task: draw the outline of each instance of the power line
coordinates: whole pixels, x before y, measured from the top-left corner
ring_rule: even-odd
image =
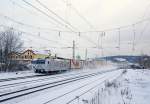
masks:
[[[18,7],[23,9],[27,11],[29,13],[33,15],[33,12],[30,10],[29,10],[21,5],[20,5],[14,1],[13,0],[9,0],[12,4],[18,6]]]
[[[54,21],[63,26],[64,26],[70,30],[73,31],[73,30],[59,21],[53,17],[48,14],[37,7],[33,5],[25,0],[22,0],[22,1],[30,6],[41,13]]]
[[[24,30],[18,30],[20,29],[13,28],[14,30],[19,31],[17,32],[24,33],[25,34],[33,37],[36,38],[47,41],[54,43],[56,43],[62,45],[64,43],[61,43],[57,41],[52,40],[42,37],[38,35],[36,35],[32,33],[23,31]],[[4,25],[0,25],[0,27],[8,28],[8,29],[12,28],[13,27],[11,27]],[[64,44],[64,45],[65,45],[66,44]]]
[[[76,30],[79,30],[76,28],[67,21],[65,20],[53,11],[50,9],[48,7],[38,0],[34,0],[37,2],[43,7],[46,9],[58,18],[71,27]]]
[[[150,21],[148,21],[148,22],[141,31],[140,33],[139,40],[137,42],[141,41],[142,37],[144,33],[144,32],[149,24]]]
[[[91,28],[95,29],[95,28],[83,15],[75,8],[76,7],[71,4],[70,5],[71,7],[81,19],[85,21]],[[65,3],[67,2],[65,0],[61,0]]]
[[[40,29],[41,30],[46,30],[51,31],[49,30],[54,31],[60,31],[62,30],[57,30],[49,28],[45,28],[31,25],[30,24],[26,24],[24,23],[11,18],[12,17],[9,17],[5,15],[0,14],[0,16],[8,20],[23,26],[25,26],[29,28],[30,26],[30,28],[34,28],[38,30]]]
[[[0,14],[0,16],[4,17],[4,18],[16,23],[20,25],[22,25],[28,27],[35,28],[39,30],[40,29],[44,29],[49,30],[49,28],[36,27],[36,26],[31,25],[23,23],[19,21],[17,21],[7,16]],[[83,39],[84,38],[91,43],[96,45],[96,43],[94,42],[86,36],[81,36],[81,33],[79,31],[79,37],[80,35]],[[55,31],[59,32],[59,37],[60,35],[60,33],[63,32],[68,32],[70,31],[65,31],[57,30],[53,30],[51,31]]]
[[[149,24],[150,21],[147,22],[149,23],[146,23],[142,30],[141,30],[139,38],[136,44],[140,41],[141,41],[142,37],[144,33],[144,32]],[[150,5],[149,3],[145,10],[144,15],[143,13],[142,19],[144,19],[148,10],[150,6]]]
[[[33,15],[37,15],[39,18],[39,14],[32,13],[34,12],[30,10],[29,10],[21,5],[12,0],[8,0],[11,2],[13,3],[11,4],[18,6],[20,8],[25,10],[29,13]],[[48,21],[52,23],[53,25],[52,21],[50,21],[46,19],[46,21]],[[52,29],[55,30],[57,29]],[[51,28],[50,30],[52,30]],[[58,27],[58,26],[57,25],[57,27]]]
[[[139,24],[150,19],[149,18],[148,19],[144,19],[144,20],[139,21],[134,24],[135,25]],[[132,26],[133,24],[132,25],[121,26],[121,27],[119,27],[119,29],[126,28]],[[115,30],[118,29],[118,28],[107,29],[107,31],[111,31],[115,29]],[[135,47],[134,45],[135,45],[135,42],[134,42],[133,47]],[[99,31],[93,31],[93,32],[99,32]],[[88,39],[88,40],[90,40]],[[24,0],[23,0],[24,1]],[[105,30],[106,31],[106,30]],[[88,32],[88,31],[87,31]],[[134,40],[135,41],[135,40]],[[92,42],[93,43],[93,42]]]
[[[118,28],[123,29],[121,28],[126,28],[131,27],[134,23],[136,25],[146,21],[149,21],[150,19],[150,18],[146,18],[146,19],[141,20],[129,25],[121,26],[120,27],[107,29],[94,31],[85,31],[85,32],[89,33],[87,32],[96,32],[109,31],[117,30]],[[35,6],[25,0],[21,0],[23,1],[27,4],[31,6],[35,9],[39,11],[39,12],[43,12],[43,11],[39,9]],[[64,31],[65,32],[76,32],[74,31]],[[72,9],[74,7],[71,3]],[[62,1],[66,3],[66,1],[62,0]],[[39,0],[35,0],[38,1],[41,3]],[[78,13],[83,17],[79,12]],[[51,10],[48,8],[47,8],[47,9]],[[82,32],[83,34],[84,32],[84,31]],[[13,0],[9,0],[11,1]],[[51,12],[53,12],[52,10]],[[57,15],[56,13],[55,15]],[[43,4],[43,6],[44,6],[44,5]],[[75,9],[76,9],[76,8],[75,7]],[[78,10],[77,9],[77,11],[78,11]],[[44,11],[44,13],[45,13],[45,12]],[[58,16],[58,18],[59,18],[59,17]],[[60,18],[61,18],[61,17],[60,16]],[[62,19],[63,19],[63,18],[62,17]],[[67,21],[66,20],[66,22],[67,22]],[[61,30],[60,29],[60,31],[61,31]],[[63,31],[62,31],[62,32],[63,32]]]
[[[31,25],[23,23],[19,21],[17,21],[7,16],[0,14],[0,16],[1,16],[6,19],[16,23],[20,25],[28,27],[35,28],[39,30],[40,29],[44,29],[49,30],[49,28],[44,28],[38,27]],[[59,32],[59,36],[60,36],[60,32],[62,31],[59,30],[52,30],[50,31],[55,31]],[[65,32],[66,32],[66,31],[65,30]],[[68,31],[67,30],[67,32],[68,32]],[[47,33],[47,32],[46,31],[46,33]]]
[[[78,16],[83,19],[89,26],[93,28],[93,26],[89,23],[87,19],[81,15],[75,7],[71,4],[69,4],[73,10],[78,14],[76,15],[80,15]],[[89,42],[95,45],[98,45],[96,43],[92,41],[89,37],[85,36],[82,36],[81,33],[83,32],[78,32],[78,35],[82,37],[83,38],[84,38]],[[63,0],[64,4],[65,3],[67,2]]]
[[[136,25],[146,21],[149,21],[150,20],[150,18],[148,18],[141,20],[130,25],[121,26],[116,28],[110,28],[111,29],[97,30],[97,31],[85,31],[85,32],[81,32],[81,33],[88,33],[88,32],[102,32],[102,31],[113,31],[113,30],[117,30],[118,28],[122,29],[123,28],[131,27],[134,24]],[[74,31],[62,31],[62,30],[58,30],[58,31],[61,31],[61,32],[74,32],[77,33],[77,32]],[[41,3],[39,0],[36,0],[36,1],[39,1]],[[28,5],[31,4],[32,5],[30,2]],[[49,8],[46,8],[50,10]],[[11,2],[12,0],[10,0]],[[25,1],[25,0],[22,1]],[[50,11],[53,12],[53,11]],[[54,14],[57,15],[57,14]],[[64,1],[65,2],[65,1]],[[34,6],[35,7],[35,6]],[[61,17],[60,17],[61,18]],[[63,19],[63,18],[62,19]],[[65,20],[64,20],[65,21]],[[67,22],[67,21],[66,21]],[[56,30],[57,31],[57,30]]]
[[[118,27],[114,28],[105,29],[101,30],[89,31],[84,31],[81,33],[90,33],[94,32],[92,33],[96,32],[96,33],[105,31],[106,32],[117,30],[119,27],[120,29],[120,30],[124,28],[132,27],[133,24],[136,25],[140,24],[146,21],[150,21],[150,16],[149,18],[143,19],[131,24]]]

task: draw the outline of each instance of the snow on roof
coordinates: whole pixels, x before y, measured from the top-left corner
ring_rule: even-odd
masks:
[[[34,50],[35,55],[36,54],[40,54],[47,55],[50,53],[48,51],[42,50]]]

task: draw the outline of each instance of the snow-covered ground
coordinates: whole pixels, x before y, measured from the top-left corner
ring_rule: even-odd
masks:
[[[121,76],[116,80],[115,80],[108,82],[105,83],[105,86],[101,87],[96,90],[91,94],[90,94],[91,96],[82,97],[82,99],[86,99],[84,102],[86,102],[89,104],[124,104],[150,104],[150,70],[146,69],[138,69],[136,70],[128,69],[126,73]],[[82,100],[82,102],[80,102],[80,104],[84,104]]]
[[[137,70],[129,69],[120,69],[122,70],[118,70],[111,72],[105,73],[100,75],[83,79],[59,86],[48,89],[38,92],[6,102],[2,103],[3,104],[149,104],[150,100],[150,70],[146,69],[135,69]],[[44,79],[42,82],[42,80],[38,82],[38,81],[28,84],[23,85],[19,85],[16,87],[14,87],[16,90],[19,89],[19,86],[24,87],[24,88],[28,86],[29,87],[45,83],[49,83],[49,82],[65,78],[92,73],[104,71],[108,70],[117,69],[117,65],[110,65],[108,66],[104,66],[98,69],[87,69],[70,71],[62,74],[47,76],[41,77]],[[31,71],[26,71],[22,72],[18,72],[21,74],[11,73],[4,73],[0,74],[1,78],[1,79],[26,76],[34,75],[36,74]],[[0,85],[5,84],[22,82],[23,81],[38,80],[42,78],[32,78],[30,79],[24,79],[5,82],[0,83]],[[2,93],[4,89],[1,89],[1,93]],[[44,78],[49,78],[47,79],[46,80]],[[11,90],[13,89],[12,87]],[[3,77],[4,74],[4,78]]]
[[[2,103],[3,104],[17,104],[15,103],[24,104],[41,104],[50,100],[50,99],[54,99],[67,93],[66,96],[61,97],[61,99],[54,100],[53,104],[63,104],[60,102],[65,101],[64,104],[65,103],[73,98],[77,95],[82,93],[83,92],[96,85],[103,82],[107,79],[109,78],[110,79],[114,77],[115,75],[115,77],[121,73],[121,72],[117,70],[113,72],[110,72],[98,75],[84,79],[83,79],[59,86],[45,90],[37,92],[37,93],[30,94],[30,95],[19,98]],[[113,65],[108,65],[110,66],[105,66],[98,69],[87,69],[71,71],[67,72],[63,74],[48,76],[41,77],[44,78],[49,78],[45,81],[43,80],[36,82],[34,82],[29,84],[15,86],[14,88],[10,87],[7,87],[8,91],[7,89],[8,92],[10,88],[10,91],[15,89],[16,90],[22,88],[26,88],[28,86],[30,87],[34,85],[39,84],[37,85],[44,83],[49,83],[56,80],[62,79],[66,77],[66,78],[71,77],[75,77],[79,75],[89,74],[94,73],[96,73],[109,70],[113,70],[117,68],[117,67]],[[18,82],[26,81],[30,81],[30,79],[21,79],[21,81],[16,80],[14,81],[3,82],[3,84],[12,84]],[[1,89],[1,93],[5,93],[4,89],[6,89],[4,85],[4,87],[5,88]],[[39,79],[38,78],[31,78],[31,80],[35,79]],[[69,93],[71,91],[73,91],[73,93]],[[66,97],[68,97],[67,101],[66,99]],[[20,86],[20,88],[18,87]],[[66,75],[68,76],[65,76]]]
[[[149,104],[150,94],[150,70],[146,69],[132,70],[134,69],[125,69],[116,70],[113,69],[118,69],[117,65],[111,64],[110,65],[104,66],[97,69],[90,69],[74,70],[61,74],[46,76],[39,78],[19,79],[21,80],[8,81],[0,83],[2,89],[0,89],[0,94],[2,94],[6,92],[17,91],[17,90],[35,86],[61,80],[67,78],[75,77],[89,74],[94,73],[105,72],[103,71],[113,70],[114,71],[96,75],[97,76],[88,77],[84,79],[82,79],[57,86],[37,92],[24,96],[1,103],[4,104]],[[16,83],[25,82],[29,80],[29,83],[27,83],[11,87],[6,88],[1,85],[10,84]],[[20,73],[20,76],[24,76],[35,75],[32,71],[27,71]],[[14,73],[2,73],[1,77],[4,74],[6,74],[6,78],[19,77]],[[15,76],[7,76],[11,74]],[[32,82],[30,82],[32,80],[36,80]]]
[[[99,75],[97,76],[84,79],[70,83],[57,87],[47,90],[45,93],[41,92],[36,96],[33,97],[33,96],[29,98],[30,97],[25,98],[21,101],[17,101],[16,100],[17,104],[65,104],[72,99],[88,90],[93,87],[97,85],[101,84],[107,80],[116,78],[119,74],[120,76],[121,70],[118,71],[109,72],[101,75]]]
[[[28,76],[37,75],[37,74],[33,72],[35,71],[30,70],[28,71],[24,71],[10,72],[4,72],[0,73],[0,79],[4,79],[11,78],[21,77]]]

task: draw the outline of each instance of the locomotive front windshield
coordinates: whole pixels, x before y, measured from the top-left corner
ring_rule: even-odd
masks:
[[[45,64],[45,60],[35,60],[30,63],[34,64]]]

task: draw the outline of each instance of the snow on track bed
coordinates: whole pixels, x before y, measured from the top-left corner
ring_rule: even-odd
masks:
[[[86,72],[75,72],[77,73],[70,72],[62,74],[57,75],[47,76],[44,77],[44,76],[41,78],[36,78],[35,80],[35,78],[32,80],[28,79],[30,80],[23,81],[19,82],[21,81],[18,81],[14,83],[7,82],[6,84],[6,82],[2,83],[1,82],[0,89],[0,94],[4,93],[3,92],[5,93],[9,91],[9,92],[16,89],[18,90],[19,89],[25,88],[33,86],[38,86],[35,84],[39,84],[38,85],[42,83],[38,83],[41,82],[43,83],[41,84],[47,83],[51,81],[49,80],[54,80],[52,81],[57,80],[55,81],[59,80],[63,80],[65,78],[71,78],[72,76],[77,77],[82,74],[83,75],[85,75],[91,73],[88,71],[84,71]],[[94,71],[97,72],[97,71],[98,70]],[[103,72],[102,70],[101,72]]]
[[[22,96],[30,94],[37,91],[42,91],[44,89],[48,89],[53,87],[62,86],[67,84],[76,82],[77,83],[84,79],[85,80],[90,78],[94,78],[94,77],[103,75],[104,73],[108,73],[107,72],[103,72],[103,73],[102,75],[102,72],[97,73],[96,71],[96,73],[92,73],[92,74],[85,75],[78,77],[72,78],[71,80],[70,78],[66,80],[58,82],[52,83],[54,84],[50,83],[50,85],[46,86],[48,85],[40,86],[40,88],[38,87],[34,88],[36,89],[31,89],[27,91],[23,92],[27,94],[23,94],[22,92],[19,92],[19,96]],[[4,101],[9,99],[10,95],[5,95],[7,96],[3,97],[4,98],[0,100],[3,101]],[[14,98],[18,97],[18,96],[16,93],[15,96],[12,94],[11,97]],[[112,72],[110,71],[109,71],[110,73]]]
[[[31,76],[36,75],[40,75],[36,73],[33,73],[35,72],[31,70],[29,71],[25,71],[11,72],[7,72],[3,73],[5,72],[0,73],[0,80],[3,79],[15,78],[20,77]]]
[[[118,87],[110,87],[106,88],[104,92],[101,94],[106,95],[99,99],[103,99],[103,100],[101,104],[132,104],[150,104],[150,70],[146,69],[138,69],[136,70],[128,69],[126,74],[114,82]],[[109,92],[112,94],[107,94]]]
[[[72,71],[61,74],[48,76],[44,76],[41,78],[36,77],[36,78],[27,79],[16,81],[7,82],[3,82],[3,84],[1,81],[0,88],[0,94],[6,93],[14,91],[18,91],[16,90],[21,89],[27,88],[32,86],[36,86],[42,84],[51,82],[50,81],[50,80],[54,81],[63,80],[63,79],[68,77],[69,78],[71,76],[78,76],[82,74],[82,75],[87,74],[92,72],[96,72],[94,73],[101,71],[101,72],[109,70],[111,70],[107,68],[107,70],[105,67],[105,70],[88,70]],[[112,71],[113,69],[113,68],[111,69]]]
[[[22,78],[30,76],[28,77],[32,76],[30,77],[35,76],[39,76],[44,74],[33,73],[35,72],[31,70],[29,71],[25,71],[11,72],[0,73],[0,82],[9,81],[13,81],[13,78],[15,80],[19,80],[19,77],[21,79]],[[113,69],[117,67],[118,66],[112,65],[106,65],[108,66],[104,66],[98,69],[103,70],[110,70],[110,68],[114,68]],[[91,70],[89,69],[85,69],[87,70],[82,69],[84,70],[71,70],[68,72],[65,73],[71,73],[86,72]],[[62,74],[64,74],[63,72]]]
[[[131,69],[127,69],[125,73],[121,75],[118,79],[112,80],[108,82],[102,87],[98,87],[98,88],[94,90],[90,90],[86,95],[78,97],[81,99],[77,99],[77,98],[73,101],[69,103],[63,103],[62,101],[62,104],[150,104],[150,70],[146,69],[139,69],[133,70]],[[55,102],[55,104],[57,104],[59,104],[59,100],[58,103]],[[50,104],[54,104],[54,103],[48,103]],[[89,103],[86,103],[87,102]]]
[[[37,77],[46,76],[44,75],[40,74],[42,75],[36,75],[28,76],[20,77],[10,78],[4,79],[0,79],[0,82],[12,81],[16,80],[25,79]]]
[[[48,83],[32,87],[19,90],[10,92],[8,93],[0,94],[0,98],[1,96],[0,101],[1,102],[6,101],[11,99],[26,95],[30,94],[31,93],[32,93],[46,89],[61,85],[75,81],[83,79],[94,76],[101,74],[102,74],[102,72],[96,73],[98,72],[90,74],[88,74],[74,77],[61,80]],[[103,74],[104,73],[106,72],[103,72]]]
[[[52,76],[50,75],[42,75],[47,77],[42,78],[44,77],[40,78],[38,78],[34,79],[36,78],[29,80],[21,81],[20,83],[20,81],[16,83],[16,80],[15,83],[10,83],[10,82],[7,84],[2,84],[1,83],[0,88],[7,88],[12,87],[10,88],[22,85],[26,84],[30,83],[28,84],[32,83],[33,85],[33,82],[38,82],[50,79],[55,78],[57,78],[69,76],[79,74],[81,73],[71,74],[67,74],[69,73],[65,74],[61,74]],[[86,71],[85,73],[87,73]]]
[[[97,79],[91,82],[87,85],[86,84],[83,86],[78,86],[78,88],[74,89],[72,89],[72,90],[65,93],[54,98],[51,98],[53,99],[47,101],[43,103],[36,103],[39,104],[67,104],[68,102],[69,101],[77,97],[79,97],[79,95],[81,95],[88,91],[90,89],[96,86],[103,84],[108,80],[116,79],[119,75],[120,77],[121,71],[118,72],[117,70],[116,72],[108,73],[103,77],[102,78],[97,80]],[[99,77],[98,75],[97,78]],[[22,102],[21,104],[23,104]]]

